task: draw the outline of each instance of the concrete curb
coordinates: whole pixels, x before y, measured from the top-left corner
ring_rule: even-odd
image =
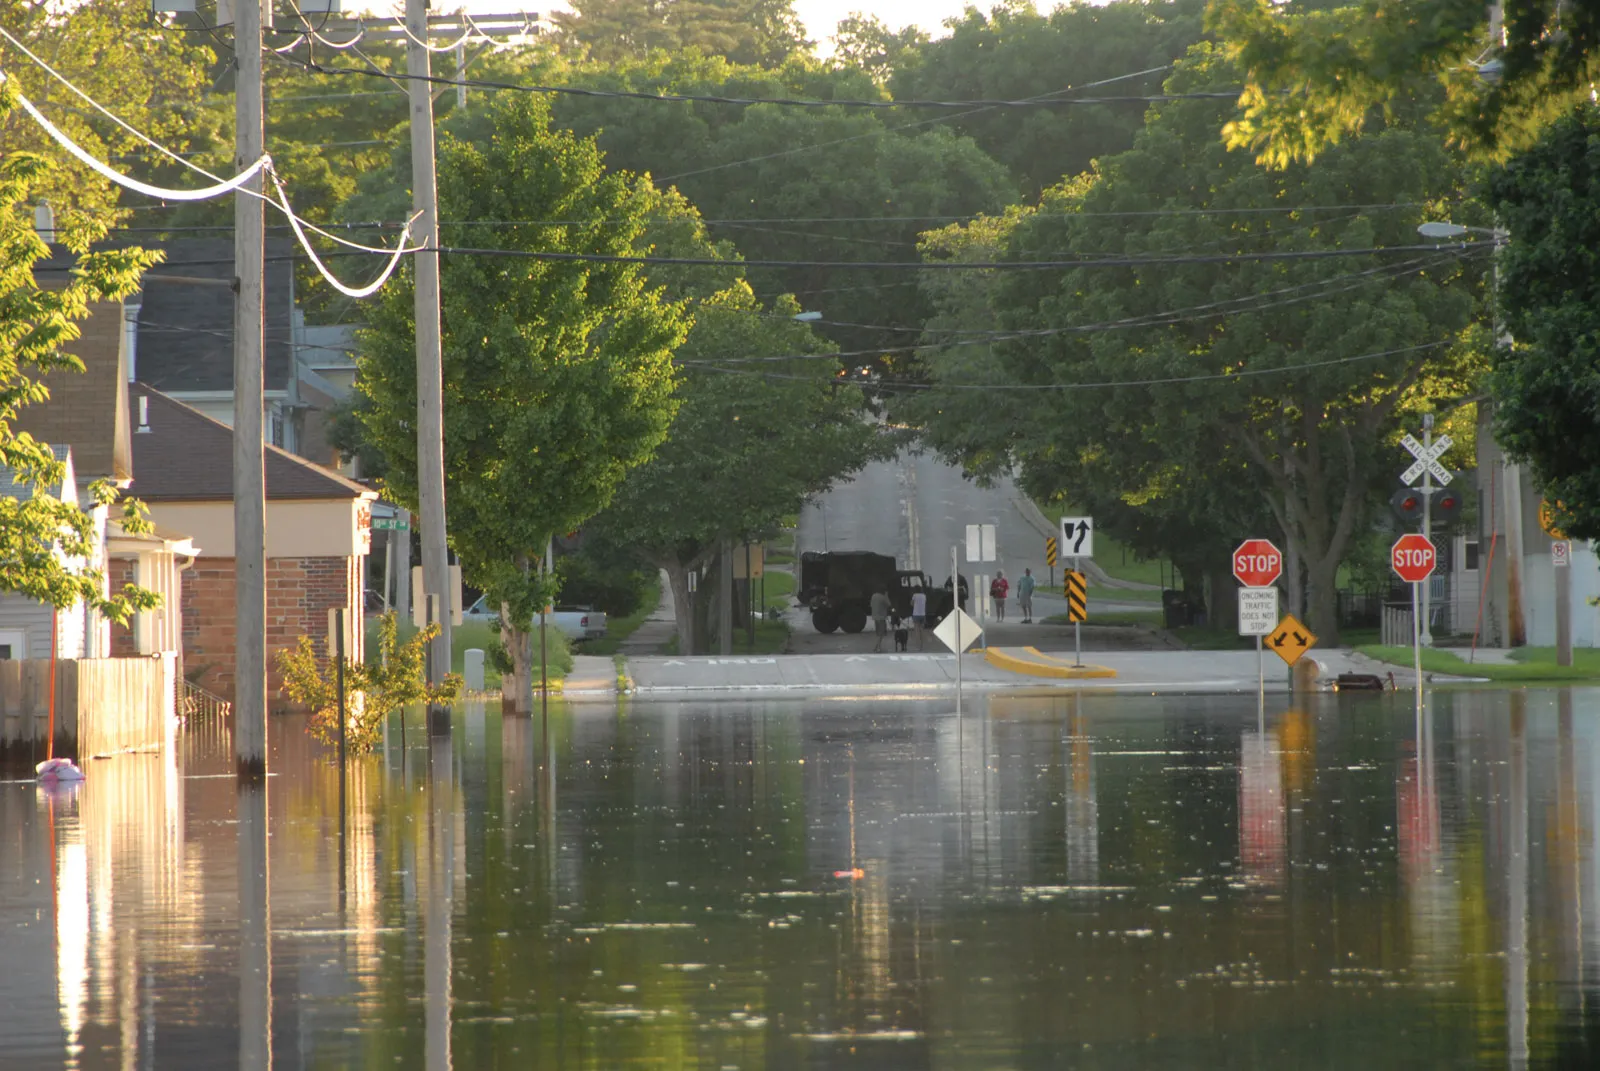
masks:
[[[997,668],[1034,677],[1061,679],[1100,679],[1117,677],[1116,671],[1106,666],[1088,664],[1077,666],[1051,658],[1033,647],[1024,647],[1024,651],[1042,661],[1031,661],[1009,653],[1004,648],[988,648],[985,654],[985,661]]]

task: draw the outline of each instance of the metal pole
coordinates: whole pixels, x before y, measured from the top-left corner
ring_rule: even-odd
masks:
[[[345,633],[348,609],[341,607],[334,611],[335,634],[333,638],[339,731],[338,757],[340,838],[339,843],[340,865],[339,885],[341,896],[341,910],[344,906],[347,857],[346,853],[347,809],[346,791],[347,777],[347,714],[345,690]]]
[[[422,43],[429,41],[426,0],[406,0],[406,22],[411,36],[407,48],[407,61],[414,209],[418,214],[413,233],[424,250],[414,254],[415,330],[417,353],[417,479],[422,545],[424,594],[440,596],[439,633],[431,644],[427,680],[439,684],[451,668],[451,624],[454,608],[450,603],[445,498],[442,401],[442,352],[438,242],[438,215],[430,55]],[[429,710],[430,730],[443,732],[449,729],[448,709],[437,707]]]
[[[1074,621],[1075,657],[1075,668],[1081,668],[1082,664],[1081,653],[1081,621]],[[1081,565],[1081,558],[1074,557],[1073,572],[1079,573]],[[1086,605],[1086,591],[1085,593],[1085,607]],[[1070,598],[1069,600],[1069,613],[1070,611]]]
[[[1418,710],[1422,705],[1422,687],[1421,636],[1419,618],[1419,606],[1420,602],[1419,589],[1422,582],[1414,582],[1412,586],[1413,634],[1415,685],[1415,700]]]
[[[541,708],[541,733],[544,761],[549,762],[548,679],[547,618],[548,600],[541,596],[540,611]],[[547,582],[553,567],[553,539],[548,537],[543,563],[543,579]]]
[[[258,174],[235,194],[235,250],[233,479],[235,568],[235,663],[234,740],[237,778],[246,782],[264,782],[266,771],[266,672],[265,505],[263,424],[263,301],[264,239],[262,177]],[[253,164],[264,152],[264,115],[262,89],[262,0],[242,0],[236,8],[236,169]]]
[[[1425,467],[1423,477],[1423,535],[1432,544],[1432,496],[1433,486],[1431,468]],[[1421,600],[1422,621],[1420,627],[1420,644],[1432,647],[1431,623],[1430,619],[1431,591],[1429,582],[1424,579]],[[1424,453],[1427,454],[1432,443],[1432,434],[1434,419],[1432,413],[1425,413],[1423,417],[1424,439]]]
[[[1573,662],[1571,611],[1570,566],[1552,567],[1555,592],[1555,616],[1556,648],[1555,657],[1557,666],[1571,666]]]
[[[1258,702],[1264,706],[1264,665],[1262,636],[1255,636],[1258,666]]]
[[[752,599],[754,588],[752,574],[752,556],[750,543],[746,541],[744,545],[745,559],[746,600],[748,613],[747,626],[747,642],[748,648],[753,654],[755,639],[755,626],[754,609]]]
[[[952,604],[951,613],[957,615],[955,619],[956,697],[956,713],[959,721],[962,716],[962,655],[963,649],[959,600],[959,572],[958,547],[952,544],[951,553],[951,564]],[[964,769],[964,758],[961,767]]]

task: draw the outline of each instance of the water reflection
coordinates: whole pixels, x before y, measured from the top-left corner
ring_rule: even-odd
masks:
[[[291,719],[272,722],[273,776],[265,793],[234,788],[225,727],[197,724],[166,757],[126,756],[93,764],[83,786],[47,795],[25,780],[0,784],[0,955],[19,968],[0,974],[0,1067],[350,1066],[731,1067],[1346,1067],[1593,1065],[1600,940],[1595,830],[1600,811],[1600,693],[1438,692],[1419,718],[1408,697],[1332,697],[1258,719],[1254,699],[996,696],[958,722],[941,703],[841,702],[552,708],[547,755],[542,723],[477,705],[458,712],[454,734],[429,736],[419,717],[348,771],[341,817],[338,772]]]

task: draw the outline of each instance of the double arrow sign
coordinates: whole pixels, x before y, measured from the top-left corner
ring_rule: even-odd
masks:
[[[1286,615],[1266,640],[1267,645],[1288,665],[1292,666],[1316,643],[1316,637],[1292,615]]]
[[[1426,447],[1412,435],[1406,434],[1401,443],[1416,459],[1413,464],[1404,471],[1401,477],[1403,483],[1411,487],[1426,471],[1441,487],[1449,484],[1454,476],[1438,460],[1453,444],[1453,439],[1448,435],[1442,435]]]

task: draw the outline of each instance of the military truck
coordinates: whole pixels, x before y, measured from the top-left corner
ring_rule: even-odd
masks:
[[[867,625],[872,594],[881,589],[888,594],[892,608],[902,617],[910,617],[913,595],[919,590],[926,593],[928,622],[930,627],[943,619],[952,604],[951,593],[944,587],[934,587],[922,571],[900,570],[893,556],[864,551],[804,552],[801,556],[796,599],[811,610],[813,626],[825,635],[841,629],[847,633],[860,633]]]

